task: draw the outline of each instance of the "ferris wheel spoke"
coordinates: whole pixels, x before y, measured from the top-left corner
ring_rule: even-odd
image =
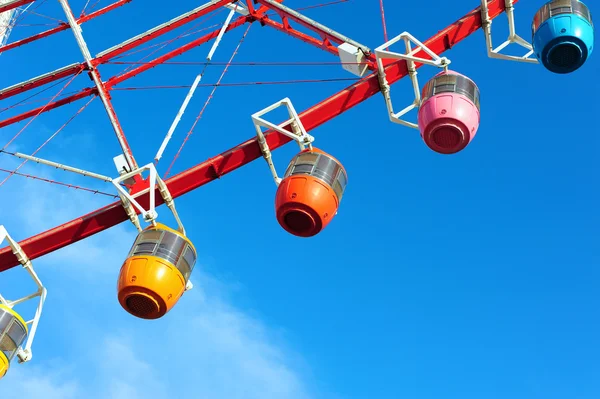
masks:
[[[68,24],[62,24],[51,29],[45,31],[5,45],[6,46],[0,46],[0,53],[13,49],[38,40],[71,28]],[[82,24],[107,13],[132,1],[133,0],[119,0],[99,10],[83,16],[77,19],[78,24]],[[46,0],[41,0],[42,2]]]

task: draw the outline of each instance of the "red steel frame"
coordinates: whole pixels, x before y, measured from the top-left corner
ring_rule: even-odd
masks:
[[[30,259],[34,259],[93,235],[130,219],[119,201],[20,242],[21,246]],[[262,156],[255,137],[170,178],[166,182],[173,198],[179,197],[224,175]],[[341,114],[378,93],[380,89],[377,73],[375,72],[299,114],[305,129],[309,131]],[[478,7],[423,43],[437,54],[441,54],[482,27],[481,13]],[[116,76],[105,82],[108,88],[174,57],[213,38],[218,34],[217,30],[187,44],[150,62],[121,75]],[[229,27],[229,31],[248,22],[257,21],[304,40],[285,20],[283,24],[273,23],[263,14],[269,10],[269,5],[259,0],[254,1],[263,5],[258,9],[254,9],[253,0],[248,0],[247,5],[250,12],[248,16],[237,18]],[[391,84],[408,75],[406,61],[394,61],[385,66],[387,80]],[[0,251],[0,273],[20,264],[8,246]],[[277,132],[270,131],[265,134],[269,147],[274,150],[289,142],[290,138]],[[307,42],[331,52],[333,48],[326,42],[332,42],[327,33],[304,25],[321,36],[321,42],[308,36]],[[53,103],[52,108],[83,98],[94,93],[96,88],[88,88],[76,94]],[[495,18],[505,11],[505,0],[491,0],[488,4],[490,18]],[[136,196],[137,201],[145,208],[149,205],[148,188]],[[149,35],[135,44],[140,45],[159,35]],[[163,204],[162,197],[156,189],[156,206]],[[27,115],[18,121],[37,114],[39,109],[21,115]],[[106,54],[95,59],[98,63],[107,62]],[[416,54],[417,57],[428,58],[427,54],[422,51]],[[10,124],[6,121],[0,122],[0,127]],[[13,116],[11,123],[17,122]],[[416,63],[417,68],[423,64]]]
[[[24,5],[34,2],[36,0],[15,0],[13,1],[5,4],[1,6],[0,7],[0,13],[11,10]]]
[[[8,44],[3,47],[0,47],[0,53],[1,53],[26,44],[71,28],[68,24],[63,22],[58,26],[24,39],[19,40]],[[81,15],[77,20],[78,24],[82,24],[113,10],[123,5],[132,1],[133,0],[120,0],[101,9],[86,15]]]

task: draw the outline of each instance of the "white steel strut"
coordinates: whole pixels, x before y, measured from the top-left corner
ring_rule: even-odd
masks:
[[[34,3],[32,2],[22,9],[18,8],[13,9],[0,13],[0,48],[4,46],[7,42],[11,32],[20,15],[27,11],[31,5]],[[11,2],[11,0],[0,0],[0,5],[7,4]]]
[[[262,127],[276,131],[295,140],[299,145],[301,150],[307,148],[312,149],[312,144],[314,137],[307,133],[290,99],[285,98],[252,115],[251,117],[256,130],[259,145],[264,158],[270,169],[276,185],[279,185],[282,179],[279,178],[272,160],[272,156],[263,132]],[[276,125],[262,118],[263,115],[281,106],[286,106],[290,119],[278,125]],[[292,133],[284,128],[288,126],[291,127]]]
[[[420,88],[417,76],[416,62],[433,66],[446,70],[451,62],[447,57],[440,57],[415,38],[408,31],[403,33],[383,44],[375,49],[380,87],[385,100],[390,120],[395,123],[413,128],[418,129],[418,124],[401,119],[405,114],[420,106],[421,98]],[[386,59],[396,59],[405,60],[407,64],[409,75],[413,88],[415,98],[413,102],[402,110],[398,112],[394,111],[391,97],[390,86],[386,78],[383,62]],[[386,49],[400,40],[404,41],[406,48],[406,53],[398,53],[387,50]],[[415,54],[423,50],[431,59],[416,57]],[[417,46],[413,50],[411,42]]]
[[[217,48],[221,41],[223,36],[233,17],[238,9],[238,3],[234,5],[230,4],[231,8],[226,20],[221,29],[206,58],[206,62],[201,73],[197,75],[181,106],[164,139],[157,153],[154,158],[154,162],[158,163],[183,115],[203,76]]]
[[[127,173],[122,174],[120,177],[112,180],[112,184],[116,187],[124,207],[130,219],[141,233],[142,230],[136,213],[134,207],[138,209],[142,215],[145,221],[150,223],[155,226],[158,215],[155,209],[155,190],[157,185],[164,202],[173,214],[178,225],[178,231],[185,236],[186,232],[175,207],[174,201],[165,183],[159,176],[153,163],[149,164]],[[141,175],[145,170],[149,171],[148,188],[135,194],[135,197],[125,190],[121,183],[137,175]],[[143,195],[149,190],[149,209],[145,209],[137,202],[136,197]],[[189,290],[193,288],[192,282],[188,279],[185,290]]]
[[[111,183],[115,186],[125,209],[131,221],[136,227],[138,231],[142,230],[137,214],[134,208],[137,208],[146,222],[156,225],[156,219],[158,215],[155,209],[155,189],[158,185],[159,191],[167,206],[172,212],[178,224],[178,230],[185,235],[185,230],[177,212],[175,206],[174,201],[164,181],[159,177],[155,167],[152,163],[130,171],[127,167],[121,155],[115,158],[115,163],[122,162],[122,168],[120,171],[120,176],[116,179],[96,173],[73,167],[37,157],[20,153],[11,153],[0,150],[0,152],[4,152],[15,156],[24,159],[88,177]],[[149,171],[149,188],[138,193],[134,197],[126,191],[122,184],[131,180],[132,176],[141,175],[144,171]],[[134,198],[141,195],[147,191],[149,189],[150,206],[148,210],[144,209]]]
[[[158,186],[159,191],[168,208],[171,210],[177,222],[179,231],[185,236],[185,230],[177,212],[175,206],[174,201],[164,181],[159,177],[154,164],[150,163],[132,171],[121,175],[117,178],[111,180],[112,184],[116,187],[128,213],[132,217],[131,213],[132,211],[136,221],[132,220],[139,232],[142,230],[137,219],[137,214],[131,208],[132,205],[139,210],[146,222],[156,225],[156,218],[159,216],[155,209],[155,188]],[[133,196],[121,185],[122,182],[134,176],[139,175],[145,171],[149,171],[149,187]],[[137,201],[135,197],[139,196],[149,190],[149,201],[150,199],[149,209],[144,209]]]
[[[116,118],[108,99],[108,94],[96,68],[92,62],[93,59],[82,34],[82,29],[75,18],[69,5],[67,0],[58,0],[62,7],[67,18],[68,22],[89,70],[89,73],[94,82],[111,123],[128,164],[131,169],[135,169],[137,164],[126,141],[124,133]]]
[[[531,57],[534,53],[532,45],[518,35],[517,36],[515,26],[514,7],[513,0],[505,0],[505,10],[508,21],[509,33],[507,40],[494,49],[492,41],[492,21],[489,15],[487,3],[487,0],[481,0],[481,15],[483,31],[485,36],[487,52],[488,57],[498,59],[523,62],[528,63],[538,63],[538,61],[535,57]],[[529,51],[524,56],[513,56],[499,53],[504,49],[511,44],[516,44]]]
[[[98,179],[103,181],[108,182],[112,181],[112,178],[105,176],[92,172],[51,161],[29,155],[23,154],[18,152],[14,153],[10,153],[6,151],[0,150],[2,152],[13,155],[19,158],[42,164],[66,171],[67,171]]]
[[[31,348],[42,312],[47,293],[46,289],[37,275],[34,270],[30,260],[16,241],[12,239],[3,225],[0,225],[0,244],[6,239],[13,253],[24,268],[28,273],[38,287],[37,291],[31,294],[16,300],[9,301],[0,294],[0,303],[10,308],[27,301],[39,297],[39,302],[33,318],[25,323],[29,326],[29,331],[27,335],[27,339],[24,347],[19,347],[17,354],[19,363],[28,362],[32,357],[32,353]]]

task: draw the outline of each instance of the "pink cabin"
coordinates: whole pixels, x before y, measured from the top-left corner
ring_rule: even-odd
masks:
[[[421,103],[418,113],[418,124],[421,135],[426,144],[433,150],[439,153],[448,154],[459,152],[469,144],[476,134],[480,120],[480,105],[479,101],[480,95],[477,85],[469,78],[453,71],[444,71],[433,77],[423,88]]]

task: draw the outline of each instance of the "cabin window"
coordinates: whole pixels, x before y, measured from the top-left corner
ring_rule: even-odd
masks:
[[[156,247],[157,247],[157,243],[140,243],[135,246],[132,255],[143,255],[141,254],[151,255],[153,254]]]
[[[570,0],[558,0],[545,5],[535,14],[532,26],[532,31],[535,33],[539,27],[547,20],[552,17],[565,14],[573,14],[578,15],[585,19],[593,26],[591,13],[585,4],[578,1]]]
[[[196,256],[191,246],[187,244],[184,252],[177,265],[177,267],[183,275],[185,280],[188,280],[194,267],[196,259]]]
[[[16,318],[11,314],[5,311],[0,316],[0,334],[0,350],[5,354],[9,361],[13,358],[16,353],[18,348],[26,338],[26,330]]]
[[[340,168],[339,164],[329,157],[321,154],[315,167],[312,173],[312,175],[322,180],[329,185],[332,186],[335,178]]]
[[[289,176],[293,174],[306,174],[310,175],[312,171],[314,166],[318,160],[319,154],[310,152],[302,153],[296,156],[291,162],[284,176],[285,177]]]
[[[140,255],[152,255],[154,252],[158,243],[162,237],[163,231],[159,230],[145,230],[139,234],[130,252],[129,256]]]
[[[343,169],[341,167],[340,169],[332,187],[338,198],[338,201],[341,201],[341,199],[345,190],[347,182],[347,177]]]
[[[339,200],[345,189],[347,182],[347,177],[343,169],[334,159],[327,155],[314,152],[307,152],[300,154],[293,159],[287,169],[284,178],[292,175],[303,174],[313,176],[321,180],[333,188]]]
[[[8,334],[4,333],[6,334],[1,335],[0,338],[0,349],[8,359],[10,362],[16,353],[18,347]]]
[[[19,346],[22,344],[26,337],[26,331],[23,327],[20,322],[13,318],[13,322],[11,326],[8,331],[8,334],[13,341],[14,341],[17,346]]]
[[[421,105],[430,98],[438,94],[445,93],[455,93],[466,96],[468,98],[480,109],[480,95],[479,90],[473,81],[463,75],[448,74],[439,75],[431,79],[424,87],[422,91],[422,96]]]
[[[156,256],[164,259],[176,265],[184,249],[186,244],[185,240],[176,234],[166,231],[165,231],[161,241],[158,246],[156,252]]]

